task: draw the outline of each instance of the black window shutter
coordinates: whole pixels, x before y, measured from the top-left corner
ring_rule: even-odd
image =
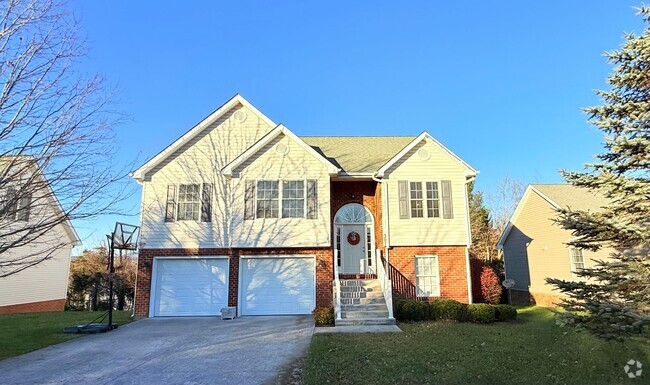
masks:
[[[202,185],[201,206],[201,222],[211,222],[212,216],[212,197],[213,185],[210,183],[205,183]]]
[[[307,180],[307,202],[306,219],[318,219],[318,193],[317,180]]]
[[[255,180],[245,180],[245,205],[244,220],[251,220],[255,219]]]
[[[443,211],[443,219],[453,219],[453,208],[452,193],[451,180],[441,180],[441,191]]]
[[[21,221],[28,221],[29,219],[30,208],[32,199],[31,193],[29,193],[24,196],[20,198],[20,202],[18,210],[16,212],[16,220]]]
[[[176,200],[176,185],[170,183],[167,190],[167,199],[165,215],[165,222],[172,222],[175,220]]]
[[[10,220],[16,220],[17,214],[16,216],[17,207],[18,209],[17,203],[17,199],[16,192],[14,188],[7,188],[6,194],[2,203],[2,207],[0,207],[5,212],[0,213],[2,215],[0,218],[1,219],[6,216]]]
[[[410,218],[409,212],[408,189],[408,181],[400,180],[398,183],[398,189],[399,211],[399,215],[400,219],[406,219]]]

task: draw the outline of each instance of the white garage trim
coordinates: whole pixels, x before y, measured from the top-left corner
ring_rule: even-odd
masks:
[[[154,257],[152,261],[151,285],[150,290],[149,313],[149,317],[155,317],[155,307],[157,291],[158,271],[158,262],[162,260],[189,260],[212,259],[223,259],[227,260],[226,281],[226,298],[228,298],[229,294],[230,266],[230,260],[229,256],[161,256],[157,257]]]
[[[316,285],[317,275],[316,270],[317,266],[316,261],[316,254],[264,254],[262,255],[240,255],[238,274],[238,295],[237,310],[238,315],[245,315],[242,303],[243,295],[242,287],[243,277],[242,260],[251,259],[291,259],[296,258],[313,259],[313,276],[314,278],[312,283],[313,287],[312,303],[316,306],[316,294],[317,296]]]

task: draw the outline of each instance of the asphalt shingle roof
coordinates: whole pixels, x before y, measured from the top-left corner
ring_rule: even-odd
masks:
[[[348,173],[371,173],[378,170],[412,141],[417,137],[413,136],[358,136],[354,137],[334,136],[322,137],[310,136],[300,138],[306,143],[324,156],[336,166]]]
[[[608,200],[602,194],[593,192],[587,189],[567,184],[533,184],[532,186],[560,206],[564,208],[570,207],[572,210],[591,211],[599,211],[604,206],[609,204]]]

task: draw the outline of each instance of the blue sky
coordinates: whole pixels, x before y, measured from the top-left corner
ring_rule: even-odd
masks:
[[[72,7],[82,24],[82,35],[87,38],[90,52],[79,71],[102,74],[119,92],[119,106],[130,119],[115,129],[122,140],[116,147],[116,156],[138,159],[138,165],[156,154],[237,92],[275,121],[283,123],[299,135],[414,135],[427,131],[481,172],[476,182],[479,189],[490,192],[505,175],[527,182],[561,182],[557,169],[578,169],[601,149],[602,135],[588,124],[580,108],[599,103],[592,90],[605,87],[605,79],[611,71],[602,54],[621,45],[623,32],[642,31],[643,25],[632,8],[640,3],[628,1],[572,1],[322,2],[211,2],[179,2],[93,1],[73,0]],[[75,224],[87,247],[91,247],[110,231],[116,219],[137,224],[140,190],[123,206],[135,215],[123,218],[107,217]]]

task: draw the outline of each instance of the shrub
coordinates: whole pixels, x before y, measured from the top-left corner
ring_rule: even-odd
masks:
[[[496,307],[488,304],[468,304],[467,307],[467,313],[469,321],[476,323],[493,323],[496,319]]]
[[[517,317],[517,310],[513,306],[507,305],[496,305],[495,308],[496,316],[496,320],[498,321],[502,321],[515,320]]]
[[[312,313],[314,317],[315,325],[318,326],[329,326],[334,325],[334,311],[333,307],[316,307]]]
[[[438,299],[431,302],[429,306],[430,318],[434,320],[446,320],[463,321],[464,306],[459,302],[454,300],[448,299]]]
[[[413,300],[407,300],[401,302],[398,306],[399,311],[396,315],[400,321],[422,321],[428,319],[428,305],[424,302]]]
[[[486,302],[493,304],[498,304],[500,301],[502,293],[502,288],[500,284],[499,279],[495,272],[493,268],[489,267],[483,267],[480,280],[481,280],[481,291],[482,295]]]

